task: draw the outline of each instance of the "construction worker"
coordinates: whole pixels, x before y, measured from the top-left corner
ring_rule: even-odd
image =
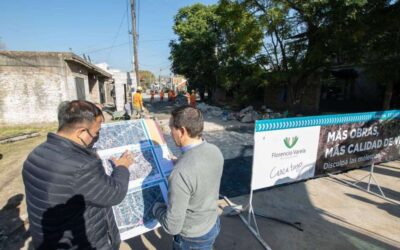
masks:
[[[196,94],[195,90],[192,90],[192,92],[190,96],[190,106],[194,107],[195,109],[196,105]]]
[[[143,111],[143,100],[141,92],[142,92],[142,88],[140,85],[137,89],[136,93],[133,95],[132,100],[134,114],[136,118],[138,117],[140,118]]]
[[[160,102],[162,102],[164,98],[164,93],[163,89],[161,89],[159,94],[160,96]]]

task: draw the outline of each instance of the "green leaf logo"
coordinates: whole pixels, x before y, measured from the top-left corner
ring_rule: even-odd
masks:
[[[298,140],[298,137],[296,136],[291,138],[287,137],[283,140],[286,147],[290,149],[293,147],[294,147]]]

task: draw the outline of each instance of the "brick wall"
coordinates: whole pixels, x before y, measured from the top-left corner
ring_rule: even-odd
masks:
[[[57,116],[56,112],[58,104],[62,101],[67,99],[65,69],[63,65],[62,57],[34,57],[34,56],[23,58],[12,57],[0,55],[0,124],[23,124],[30,123],[53,122],[57,120]]]
[[[92,91],[89,91],[89,83],[88,72],[85,66],[72,61],[65,61],[63,53],[41,52],[22,52],[0,51],[0,124],[21,124],[51,122],[57,122],[57,107],[63,101],[77,99],[77,94],[75,78],[79,77],[83,79],[84,85],[85,99],[89,101],[100,102],[98,80],[93,78],[92,87]]]

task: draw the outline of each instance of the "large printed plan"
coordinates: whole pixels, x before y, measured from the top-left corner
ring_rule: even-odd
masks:
[[[110,176],[115,166],[109,158],[113,157],[117,158],[126,150],[132,151],[135,157],[134,163],[129,168],[130,176],[128,192],[124,200],[118,205],[113,207],[114,216],[121,235],[121,239],[124,240],[144,233],[160,226],[152,214],[152,208],[155,202],[167,202],[167,177],[172,170],[172,162],[169,155],[169,150],[158,126],[153,120],[142,120],[144,119],[103,124],[100,133],[99,139],[94,146],[103,163],[106,173]]]

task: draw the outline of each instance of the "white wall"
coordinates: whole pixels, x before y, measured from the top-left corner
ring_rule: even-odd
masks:
[[[0,123],[7,124],[22,124],[48,122],[53,122],[57,121],[57,108],[59,103],[67,99],[65,88],[65,77],[60,70],[60,68],[34,67],[4,67],[0,72]]]
[[[116,69],[110,69],[107,63],[101,63],[95,65],[110,73],[112,76],[114,80],[115,89],[116,101],[116,108],[119,112],[124,110],[124,104],[125,99],[124,94],[124,85],[129,86],[132,88],[137,89],[136,76],[135,78],[132,72],[127,72]],[[132,101],[130,99],[129,89],[127,86],[128,101]]]

